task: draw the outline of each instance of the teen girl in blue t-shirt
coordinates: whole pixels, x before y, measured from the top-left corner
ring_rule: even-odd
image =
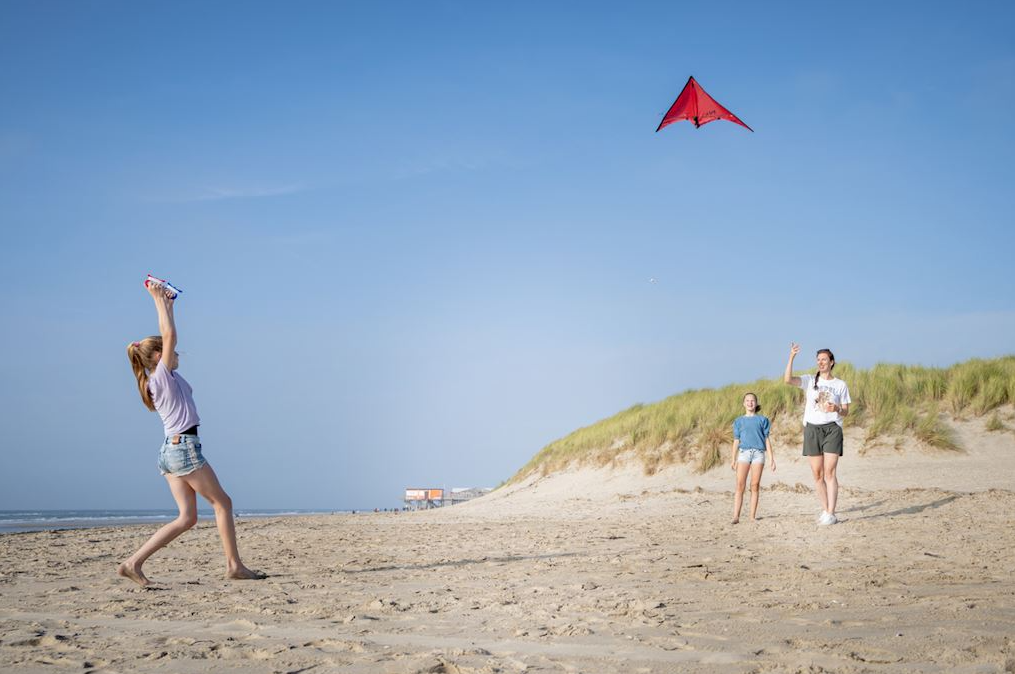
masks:
[[[766,453],[770,461],[772,470],[776,471],[776,462],[769,438],[771,424],[768,418],[760,414],[760,407],[756,394],[748,392],[743,396],[744,415],[737,418],[733,424],[733,433],[734,437],[731,460],[731,469],[736,473],[736,486],[732,524],[738,524],[748,473],[751,477],[751,495],[750,516],[752,521],[756,519],[760,487],[760,481],[766,460]]]

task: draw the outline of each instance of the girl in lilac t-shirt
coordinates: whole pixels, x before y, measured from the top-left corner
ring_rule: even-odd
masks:
[[[158,316],[160,334],[128,344],[127,353],[136,379],[141,400],[148,409],[158,412],[163,423],[165,438],[160,451],[158,464],[179,509],[178,518],[162,527],[143,545],[118,567],[118,574],[143,586],[152,584],[142,571],[142,565],[150,556],[197,523],[197,493],[206,499],[214,508],[217,525],[226,557],[226,577],[232,579],[264,579],[264,574],[250,570],[241,561],[237,547],[231,499],[222,488],[214,471],[204,458],[198,428],[200,421],[190,385],[177,371],[179,360],[176,350],[177,336],[173,309],[175,297],[160,286],[149,284],[147,288],[154,301]]]

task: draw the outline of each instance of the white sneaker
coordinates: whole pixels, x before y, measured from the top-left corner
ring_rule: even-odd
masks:
[[[821,513],[815,521],[815,522],[820,524],[823,520],[827,519],[828,515],[830,514],[826,511],[822,511]]]
[[[834,514],[832,514],[825,512],[818,521],[818,526],[824,526],[836,524],[838,521]]]

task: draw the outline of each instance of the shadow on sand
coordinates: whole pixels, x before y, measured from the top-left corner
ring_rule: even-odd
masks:
[[[886,517],[893,517],[903,515],[909,515],[918,514],[927,510],[939,508],[961,498],[961,495],[955,494],[943,498],[923,504],[911,506],[887,512],[870,515],[868,515],[859,519],[870,519]]]
[[[449,560],[435,562],[428,564],[416,564],[377,566],[358,569],[343,569],[342,573],[351,574],[400,570],[404,571],[413,570],[421,570],[448,567],[457,567],[478,564],[505,563],[524,561],[553,559],[578,556],[583,553],[573,552],[552,554],[523,556],[485,557],[475,559]]]

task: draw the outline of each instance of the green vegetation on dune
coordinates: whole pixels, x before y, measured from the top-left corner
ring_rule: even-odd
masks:
[[[986,430],[992,432],[997,432],[1007,430],[1007,426],[1002,421],[997,411],[995,411],[985,426]]]
[[[731,422],[742,413],[741,398],[748,390],[757,394],[764,414],[772,420],[774,438],[799,442],[803,391],[783,383],[780,378],[714,389],[690,390],[649,405],[637,404],[605,420],[577,430],[545,447],[510,480],[516,481],[536,471],[547,475],[574,462],[606,465],[625,452],[633,452],[642,462],[648,475],[670,463],[691,463],[702,473],[726,461],[732,439]],[[927,445],[947,450],[960,450],[944,415],[962,419],[970,414],[981,416],[1015,400],[1015,355],[991,360],[972,360],[946,368],[880,364],[864,371],[844,362],[836,365],[835,374],[847,382],[853,402],[845,425],[864,429],[867,443],[881,436],[910,434]]]

